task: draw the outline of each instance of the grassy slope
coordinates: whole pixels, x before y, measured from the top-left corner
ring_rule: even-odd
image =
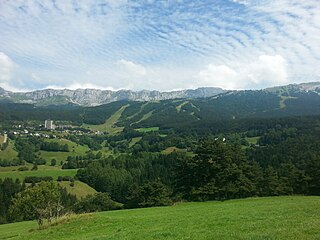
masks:
[[[116,127],[115,124],[117,123],[121,116],[124,110],[128,107],[129,107],[129,104],[123,106],[117,111],[109,118],[108,118],[104,124],[97,125],[83,124],[83,126],[82,127],[90,129],[94,131],[108,132],[110,134],[116,134],[123,131],[123,127]]]
[[[247,142],[250,144],[257,144],[257,143],[260,138],[261,137],[246,137]]]
[[[154,111],[153,109],[152,111],[150,111],[147,113],[143,115],[141,119],[131,124],[131,125],[136,124],[137,124],[150,118],[152,115]]]
[[[281,109],[285,108],[286,106],[285,101],[289,99],[298,99],[296,97],[284,96],[279,96],[281,97],[280,102],[279,104]]]
[[[134,139],[133,137],[129,143],[129,148],[131,148],[132,147],[142,139],[142,137],[135,137]]]
[[[111,240],[120,239],[167,239],[195,239],[199,240],[208,239],[320,239],[320,233],[319,229],[320,223],[320,197],[274,197],[272,198],[258,198],[220,202],[192,203],[185,203],[170,207],[129,210],[105,212],[87,215],[57,226],[51,227],[45,230],[29,232],[30,228],[36,228],[36,222],[25,222],[0,226],[0,231],[3,239],[78,239],[107,239]]]
[[[81,156],[85,155],[86,152],[90,150],[89,147],[80,145],[80,144],[75,143],[66,139],[49,139],[45,141],[56,142],[57,142],[60,144],[67,144],[69,147],[69,151],[71,152],[56,152],[40,151],[41,157],[47,160],[47,163],[49,166],[51,159],[56,159],[59,164],[61,160],[62,161],[64,162],[67,158],[69,156]]]
[[[68,192],[69,193],[75,195],[79,199],[84,197],[88,195],[92,195],[96,193],[96,190],[92,188],[88,185],[84,183],[79,181],[75,181],[73,187],[70,186],[70,182],[68,181],[61,181],[63,182],[59,182],[60,186],[65,187]]]
[[[0,159],[12,160],[16,158],[17,158],[18,154],[16,150],[15,152],[14,146],[14,142],[13,144],[12,140],[9,140],[9,142],[8,146],[4,151],[0,151]]]
[[[175,147],[169,147],[167,148],[160,153],[166,154],[170,154],[174,152],[187,152],[186,149],[182,149]]]
[[[180,113],[182,107],[190,102],[186,101],[184,101],[184,102],[177,106],[176,107],[177,112]]]
[[[77,169],[67,169],[63,170],[58,167],[42,166],[38,166],[38,170],[36,171],[15,171],[13,170],[19,167],[2,167],[0,173],[0,178],[4,179],[6,177],[15,179],[18,178],[22,180],[27,176],[36,176],[40,177],[49,176],[54,177],[52,178],[56,180],[59,176],[75,176],[77,171]],[[33,166],[28,165],[29,169]]]
[[[141,128],[135,129],[136,131],[141,132],[146,132],[159,131],[159,127],[151,127],[147,128]]]

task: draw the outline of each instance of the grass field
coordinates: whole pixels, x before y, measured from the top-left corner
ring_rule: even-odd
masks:
[[[131,148],[132,147],[142,139],[142,137],[135,137],[134,139],[133,137],[129,143],[129,148]]]
[[[123,128],[124,127],[116,127],[115,124],[117,123],[121,116],[124,110],[128,107],[129,107],[129,104],[123,106],[111,116],[108,118],[104,124],[97,125],[83,124],[82,127],[90,129],[94,131],[106,132],[112,135],[122,132]]]
[[[38,170],[36,171],[21,171],[13,170],[19,168],[17,167],[1,167],[0,176],[1,179],[8,178],[18,179],[22,180],[27,176],[39,176],[37,177],[51,176],[55,180],[60,176],[70,176],[74,177],[76,175],[77,169],[67,169],[63,170],[58,167],[42,166],[38,166]],[[33,166],[29,166],[30,169]],[[7,171],[4,170],[8,169],[7,170]]]
[[[147,128],[141,128],[135,129],[136,131],[141,132],[146,132],[159,131],[159,127],[151,127]]]
[[[253,145],[257,144],[257,143],[260,138],[261,137],[247,137],[245,138],[246,140],[249,144],[253,144]]]
[[[63,182],[59,182],[60,186],[66,188],[66,189],[70,194],[75,195],[79,199],[85,197],[89,195],[92,195],[96,193],[96,190],[92,188],[88,185],[84,183],[79,181],[75,181],[73,187],[70,186],[70,182],[68,181],[61,181]]]
[[[145,102],[147,103],[142,104],[139,111],[138,111],[132,115],[127,117],[127,119],[131,119],[139,115],[143,110],[149,103],[150,102]]]
[[[174,152],[187,152],[187,151],[186,149],[182,149],[175,147],[169,147],[167,148],[160,153],[166,154],[170,154]]]
[[[297,97],[285,96],[281,96],[280,102],[279,105],[281,109],[286,107],[285,101],[289,99],[297,99]]]
[[[190,102],[186,101],[184,101],[184,102],[177,106],[176,107],[177,112],[180,113],[182,107]]]
[[[18,154],[18,153],[19,152],[15,151],[14,146],[14,142],[11,140],[9,140],[9,142],[8,146],[4,151],[0,151],[0,159],[12,160],[16,158],[17,158]]]
[[[136,124],[137,124],[150,118],[152,115],[154,111],[153,109],[152,111],[150,111],[147,113],[143,115],[141,119],[131,124],[131,125]]]
[[[4,225],[0,226],[1,239],[32,239],[36,240],[65,239],[90,239],[100,240],[104,239],[113,240],[124,239],[128,240],[139,239],[149,240],[153,239],[162,240],[174,240],[191,239],[200,240],[223,239],[249,239],[253,240],[294,239],[320,239],[320,233],[319,229],[320,223],[320,197],[285,197],[257,198],[219,202],[191,203],[184,203],[169,207],[128,210],[105,212],[86,215],[72,219],[68,222],[42,230],[29,231],[37,228],[36,222],[26,222]]]
[[[56,142],[57,142],[60,144],[67,144],[69,147],[69,151],[71,152],[56,152],[40,151],[40,156],[48,161],[47,162],[47,163],[49,166],[51,159],[56,159],[59,164],[61,160],[62,161],[64,162],[67,158],[69,156],[83,156],[87,153],[86,152],[90,150],[89,147],[80,145],[80,144],[75,143],[66,139],[49,139],[45,141]]]

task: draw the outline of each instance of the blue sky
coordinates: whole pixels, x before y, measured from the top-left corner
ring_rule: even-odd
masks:
[[[84,88],[150,90],[169,90],[212,86],[230,89],[258,89],[276,85],[301,82],[320,81],[320,7],[319,0],[306,0],[302,1],[292,0],[199,0],[195,1],[185,0],[78,0],[0,0],[0,86],[10,90],[30,90],[48,88]]]

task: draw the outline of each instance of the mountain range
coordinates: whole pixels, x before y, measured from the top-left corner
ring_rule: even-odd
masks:
[[[37,106],[62,105],[71,104],[82,106],[97,106],[109,103],[123,100],[132,101],[156,101],[174,99],[192,99],[212,97],[226,93],[231,94],[229,93],[242,92],[240,91],[231,91],[220,88],[212,87],[206,87],[195,89],[190,89],[175,91],[165,92],[144,90],[140,91],[124,90],[115,91],[94,89],[81,89],[73,90],[65,89],[61,90],[53,89],[48,89],[25,92],[14,92],[8,91],[0,87],[0,99],[2,102],[25,103],[33,104]],[[285,92],[311,92],[309,91],[320,93],[320,82],[310,82],[312,83],[292,84],[285,86],[275,87],[264,89],[263,91],[285,94]]]
[[[13,92],[0,88],[0,99],[16,103],[25,103],[34,104],[39,106],[58,105],[62,105],[70,103],[82,106],[96,106],[106,104],[112,102],[124,100],[135,101],[155,101],[182,98],[202,98],[216,96],[227,91],[220,88],[209,87],[209,88],[188,89],[186,90],[166,92],[144,90],[140,91],[122,90],[117,91],[93,89],[81,89],[73,90],[65,89],[61,90],[49,89],[39,90],[28,92]]]

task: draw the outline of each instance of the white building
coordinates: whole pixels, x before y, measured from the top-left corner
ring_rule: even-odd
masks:
[[[45,120],[45,126],[44,124],[45,128],[45,129],[50,130],[54,130],[55,129],[55,125],[54,125],[52,120]]]

